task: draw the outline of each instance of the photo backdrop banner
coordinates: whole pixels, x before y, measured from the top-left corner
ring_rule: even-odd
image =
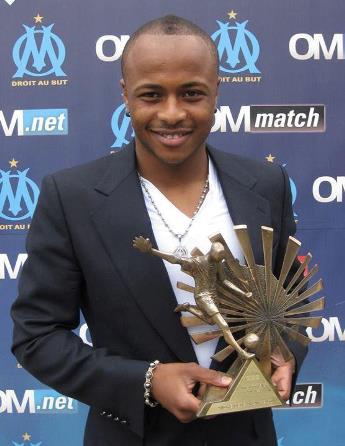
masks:
[[[41,180],[47,174],[106,155],[125,146],[133,135],[130,118],[126,117],[120,89],[120,61],[123,48],[131,33],[148,20],[170,13],[182,16],[196,22],[211,35],[218,48],[222,81],[215,120],[209,142],[219,149],[286,166],[290,177],[298,239],[302,242],[301,259],[310,251],[324,281],[327,304],[320,328],[307,331],[311,341],[309,354],[302,368],[290,408],[274,410],[279,446],[323,445],[344,446],[345,426],[343,421],[345,360],[344,355],[345,327],[345,303],[343,270],[345,237],[344,74],[345,63],[344,36],[345,3],[340,0],[273,1],[209,1],[109,0],[89,1],[0,0],[0,446],[81,446],[87,407],[46,387],[26,372],[10,353],[12,326],[9,311],[16,296],[17,280],[26,257],[25,239],[40,191]],[[86,342],[90,343],[87,326],[83,322],[76,333]]]

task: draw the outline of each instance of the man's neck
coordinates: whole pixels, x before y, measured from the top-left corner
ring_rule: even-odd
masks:
[[[136,149],[137,163],[137,167],[139,174],[153,184],[179,209],[186,215],[190,217],[192,216],[200,200],[208,174],[208,159],[206,146],[193,153],[189,158],[178,164],[170,164],[164,162],[154,155],[146,151]]]

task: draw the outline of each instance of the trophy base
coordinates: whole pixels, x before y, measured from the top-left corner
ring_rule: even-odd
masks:
[[[226,374],[232,377],[232,382],[228,388],[222,388],[210,385],[208,386],[202,399],[202,403],[196,417],[201,417],[264,408],[285,406],[285,402],[280,396],[276,389],[271,382],[262,371],[258,362],[255,358],[247,360],[244,360],[238,357],[230,368]]]

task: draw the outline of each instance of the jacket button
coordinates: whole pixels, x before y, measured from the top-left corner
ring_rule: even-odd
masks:
[[[127,420],[123,419],[119,421],[121,422],[120,423],[124,425],[127,424]]]
[[[108,413],[107,416],[108,418],[112,418],[113,416],[113,414],[112,413]]]
[[[119,417],[114,417],[113,420],[114,421],[118,422],[119,421]]]
[[[104,416],[106,413],[107,412],[104,411],[100,412],[100,416]]]

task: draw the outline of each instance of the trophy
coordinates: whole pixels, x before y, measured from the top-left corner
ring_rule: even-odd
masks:
[[[273,228],[261,226],[264,261],[264,265],[256,265],[246,225],[236,225],[234,229],[242,249],[247,265],[242,265],[234,257],[221,234],[210,237],[211,249],[207,254],[202,253],[198,248],[194,248],[189,258],[166,253],[153,248],[149,240],[142,237],[136,237],[133,242],[133,246],[141,251],[157,256],[169,262],[181,265],[181,270],[192,277],[195,283],[194,287],[181,282],[177,282],[177,287],[194,294],[195,306],[188,303],[177,305],[175,312],[188,311],[192,316],[181,316],[181,322],[184,327],[199,326],[206,324],[214,325],[216,330],[191,334],[194,343],[199,344],[222,336],[228,345],[213,355],[214,360],[221,362],[236,350],[237,356],[227,373],[233,380],[227,389],[208,385],[202,399],[198,417],[255,409],[281,406],[285,404],[271,380],[272,366],[271,357],[276,351],[286,362],[293,357],[283,336],[307,346],[311,340],[300,332],[300,327],[318,327],[322,317],[309,316],[310,312],[324,309],[324,296],[311,302],[307,300],[322,289],[322,279],[306,289],[309,280],[318,272],[317,264],[305,276],[304,273],[312,257],[309,252],[296,271],[291,271],[301,243],[293,237],[289,237],[279,277],[275,278],[272,269]],[[241,337],[236,340],[233,333],[241,333]]]

